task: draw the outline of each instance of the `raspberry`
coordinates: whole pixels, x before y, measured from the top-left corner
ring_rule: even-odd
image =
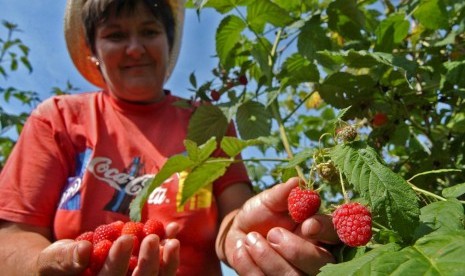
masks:
[[[298,186],[293,188],[290,193],[288,197],[288,209],[290,214],[292,218],[295,222],[300,223],[306,219],[314,215],[318,210],[320,206],[321,202],[320,198],[318,193],[313,190],[306,189],[302,189]]]
[[[240,75],[238,78],[238,82],[242,85],[246,85],[248,84],[248,80],[246,76],[244,75]]]
[[[211,90],[210,95],[213,101],[218,101],[220,99],[221,95],[217,90]]]
[[[91,255],[90,262],[90,268],[93,272],[98,273],[101,269],[102,268],[107,257],[110,249],[112,245],[112,241],[108,240],[102,240],[95,244]]]
[[[357,130],[352,126],[346,126],[339,129],[337,131],[337,137],[341,139],[345,142],[350,142],[354,140],[357,136]]]
[[[130,257],[128,271],[127,275],[131,275],[131,273],[129,273],[130,272],[134,271],[137,266],[138,262],[138,257],[134,255],[133,255]]]
[[[144,226],[144,224],[140,222],[136,222],[130,221],[125,223],[122,229],[121,234],[122,235],[130,235],[134,236],[134,241],[132,254],[137,256],[140,248],[140,244],[145,235],[144,234],[143,230]]]
[[[371,214],[367,207],[357,202],[346,203],[338,207],[333,213],[333,223],[339,237],[343,243],[352,247],[361,246],[367,244],[370,240],[372,236],[372,232],[371,228],[372,222]]]
[[[149,219],[145,222],[143,230],[145,235],[154,234],[156,234],[159,238],[160,240],[164,239],[166,234],[165,231],[163,223],[155,219]]]
[[[317,165],[317,170],[320,177],[325,180],[329,182],[333,182],[337,180],[339,176],[338,174],[338,170],[337,169],[332,161],[327,162],[321,163]]]
[[[94,232],[93,243],[93,244],[97,244],[99,242],[103,240],[108,240],[112,242],[116,240],[121,234],[121,232],[116,225],[108,224],[104,224],[106,225],[101,225],[96,228]]]
[[[388,120],[388,118],[386,114],[381,112],[377,112],[373,117],[371,121],[372,126],[375,127],[380,127],[386,124]]]
[[[92,243],[93,242],[94,232],[92,231],[88,231],[86,232],[85,232],[81,234],[77,237],[74,239],[77,241],[86,240]]]

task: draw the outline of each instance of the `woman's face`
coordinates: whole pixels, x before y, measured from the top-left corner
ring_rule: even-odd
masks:
[[[114,96],[120,99],[133,102],[148,103],[163,99],[163,86],[169,58],[169,46],[165,29],[161,22],[156,19],[142,1],[138,1],[135,11],[130,13],[123,11],[116,16],[115,11],[111,14],[107,21],[96,27],[95,52],[101,71],[110,92]]]

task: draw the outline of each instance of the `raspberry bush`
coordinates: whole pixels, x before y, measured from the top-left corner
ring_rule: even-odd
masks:
[[[321,203],[318,212],[331,215],[344,243],[333,251],[339,263],[327,265],[321,269],[321,275],[399,274],[420,275],[427,273],[441,275],[460,275],[465,269],[464,197],[465,193],[465,136],[463,131],[465,86],[461,73],[465,67],[464,4],[460,1],[433,0],[425,1],[358,1],[354,0],[314,1],[265,0],[261,1],[204,1],[190,0],[187,5],[199,12],[219,12],[223,17],[216,30],[215,41],[218,66],[212,69],[212,78],[201,81],[194,73],[190,75],[192,98],[209,104],[191,107],[195,111],[189,127],[185,154],[170,158],[151,183],[131,204],[131,214],[136,220],[149,192],[175,172],[187,172],[181,204],[185,203],[197,190],[221,176],[237,154],[241,153],[257,190],[267,189],[273,183],[282,182],[293,176],[300,176],[307,186],[319,192]],[[367,207],[355,215],[341,215],[338,206],[353,206],[357,203]],[[230,120],[235,120],[239,138],[223,137]],[[212,104],[209,94],[211,90],[221,91],[222,98]],[[226,153],[224,158],[208,157],[218,146]],[[357,237],[353,239],[347,225],[348,220],[355,221]],[[240,76],[247,77],[247,85],[241,85]]]

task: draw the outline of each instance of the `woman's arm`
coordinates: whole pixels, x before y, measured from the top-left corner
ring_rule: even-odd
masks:
[[[90,243],[86,242],[78,243],[70,241],[64,242],[58,242],[52,245],[50,241],[51,235],[50,229],[43,227],[37,227],[31,225],[0,221],[0,258],[3,262],[0,262],[0,269],[4,275],[44,275],[46,274],[51,275],[51,268],[55,268],[62,271],[65,269],[69,271],[83,271],[87,264],[91,249]],[[75,257],[87,256],[87,258],[81,259]],[[79,254],[73,254],[75,250],[79,251]]]

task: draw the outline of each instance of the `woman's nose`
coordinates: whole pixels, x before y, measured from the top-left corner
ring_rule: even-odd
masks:
[[[131,36],[128,41],[128,43],[126,51],[127,54],[135,58],[137,58],[141,56],[145,51],[145,46],[143,42],[139,37],[135,36]]]

